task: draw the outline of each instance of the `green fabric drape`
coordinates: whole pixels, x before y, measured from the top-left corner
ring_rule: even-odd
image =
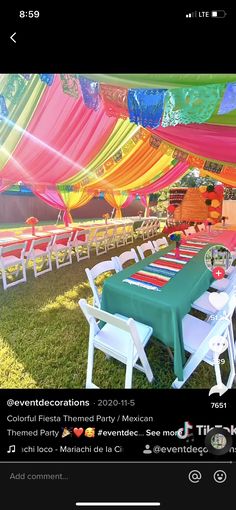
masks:
[[[0,169],[1,171],[13,154],[14,158],[14,152],[24,133],[24,131],[27,127],[35,111],[45,89],[46,85],[40,79],[38,75],[34,75],[29,82],[26,81],[24,85],[24,91],[17,101],[6,99],[6,102],[9,113],[8,118],[4,121],[0,123],[0,138],[1,142],[0,153]],[[9,75],[3,75],[3,77],[0,81],[0,94],[5,95],[8,88],[8,80],[13,77]],[[19,129],[11,129],[14,123]]]

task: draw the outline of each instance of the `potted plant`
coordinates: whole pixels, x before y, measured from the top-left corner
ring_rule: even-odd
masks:
[[[29,217],[25,222],[27,224],[32,226],[32,234],[34,237],[35,233],[35,226],[39,221],[38,219],[32,216],[33,217]]]

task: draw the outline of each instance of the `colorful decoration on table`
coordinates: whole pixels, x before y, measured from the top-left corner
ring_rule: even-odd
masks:
[[[210,206],[212,202],[211,199],[206,199],[205,202],[206,205]]]
[[[231,111],[236,109],[236,83],[228,83],[222,100],[218,111],[218,115],[220,115],[228,113]]]
[[[62,88],[64,93],[69,95],[75,98],[78,98],[79,96],[79,89],[77,80],[75,74],[60,74],[61,84],[62,82]]]
[[[110,116],[120,118],[127,118],[129,114],[128,113],[128,109],[127,100],[128,90],[124,88],[105,84],[100,84],[100,95],[102,99],[107,115]]]
[[[39,74],[41,81],[45,83],[49,86],[51,86],[53,84],[54,78],[54,74]]]
[[[181,241],[183,236],[183,232],[181,231],[175,231],[177,232],[173,232],[168,236],[170,240],[175,242],[176,243],[175,252],[175,257],[178,258],[179,258],[180,254],[180,249]]]
[[[3,116],[3,117],[7,117],[8,115],[8,110],[6,104],[5,99],[3,95],[0,95],[0,117]]]
[[[167,91],[165,95],[164,113],[162,120],[162,127],[174,126],[178,124],[201,123],[206,122],[214,112],[221,97],[225,86],[224,84],[218,84],[214,85],[210,85],[187,88],[177,88]]]
[[[140,124],[145,127],[157,128],[160,124],[161,118],[162,118],[164,101],[165,91],[164,89],[128,89],[128,103],[129,117],[131,122],[135,122],[136,124]]]
[[[221,219],[221,223],[222,221],[223,226],[225,226],[226,220],[230,219],[226,216],[222,216]]]
[[[105,222],[106,225],[108,222],[108,220],[110,217],[109,213],[106,213],[101,216],[104,218]]]
[[[34,237],[35,233],[35,225],[40,221],[37,218],[32,216],[33,217],[29,217],[25,222],[27,224],[32,226],[32,234]]]
[[[99,87],[99,83],[95,81],[89,79],[82,76],[79,76],[79,80],[82,93],[84,102],[87,107],[94,110],[98,110],[100,104]]]

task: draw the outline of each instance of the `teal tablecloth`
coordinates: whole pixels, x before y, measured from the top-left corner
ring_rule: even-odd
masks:
[[[182,329],[182,319],[191,310],[191,305],[203,292],[207,290],[214,279],[210,270],[207,269],[204,262],[204,254],[211,245],[209,244],[189,261],[183,269],[177,274],[158,292],[124,282],[123,280],[169,251],[171,246],[156,253],[112,276],[105,281],[103,288],[101,308],[111,313],[119,313],[153,327],[153,335],[167,346],[174,348],[174,371],[179,380],[183,380],[183,367],[185,360],[185,355],[183,346]]]

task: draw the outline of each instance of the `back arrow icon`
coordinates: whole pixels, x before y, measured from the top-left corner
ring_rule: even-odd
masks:
[[[10,36],[10,39],[15,43],[16,43],[16,39],[15,41],[14,37],[16,34],[16,32],[14,33]]]

